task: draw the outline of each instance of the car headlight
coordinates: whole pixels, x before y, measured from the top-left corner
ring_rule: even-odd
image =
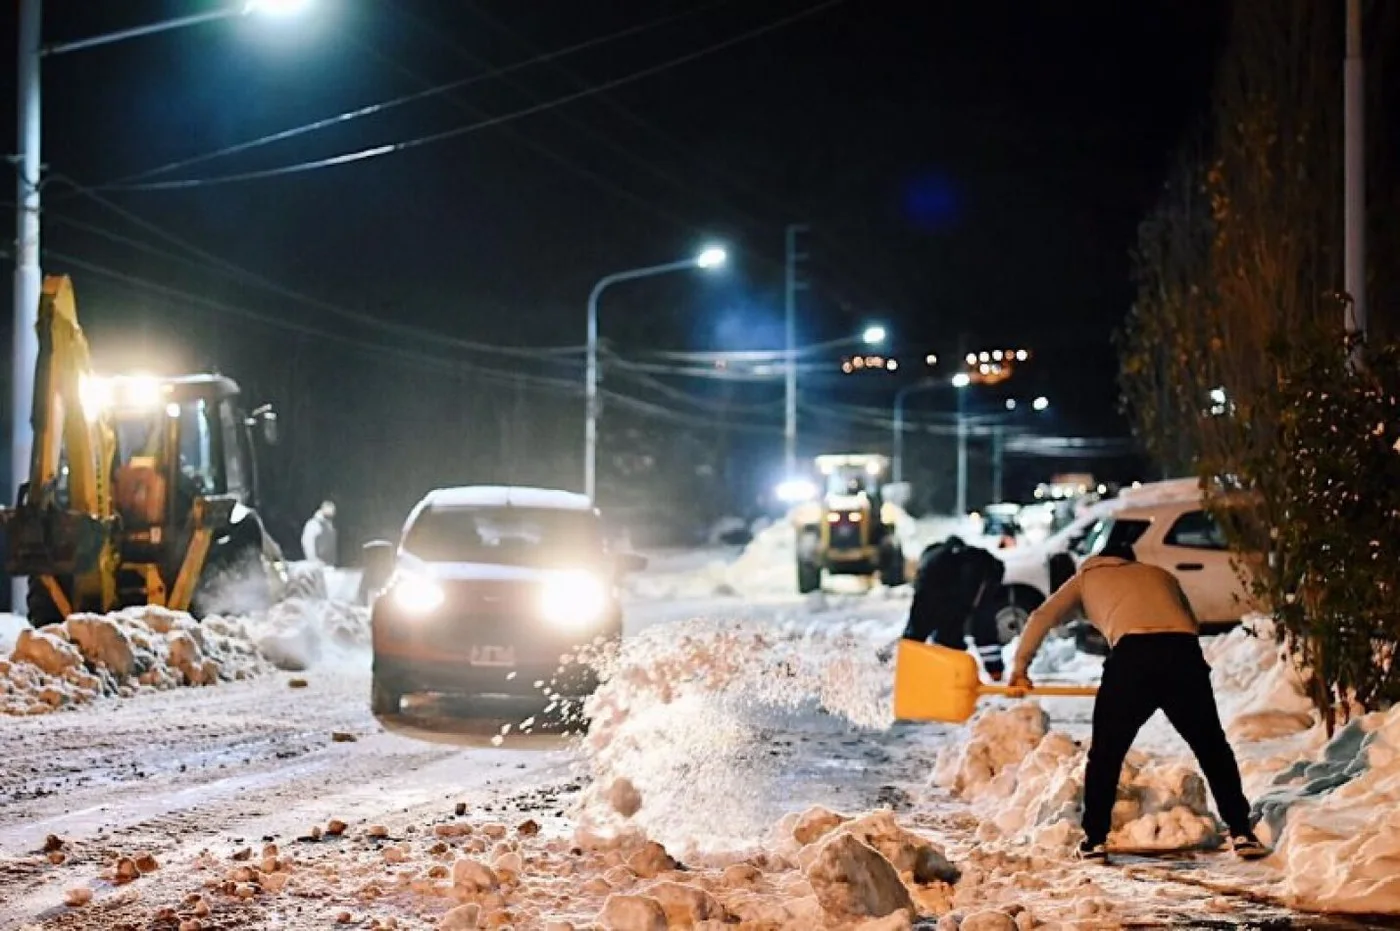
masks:
[[[601,620],[608,606],[609,592],[602,580],[594,574],[580,571],[562,573],[551,578],[542,586],[540,606],[541,614],[549,623],[563,627],[585,627],[596,623]]]
[[[433,611],[443,603],[445,594],[441,586],[431,579],[420,575],[404,573],[399,576],[393,587],[392,596],[396,605],[406,613],[421,615]]]

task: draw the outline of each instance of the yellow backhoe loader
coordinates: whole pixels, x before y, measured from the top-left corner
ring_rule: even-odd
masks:
[[[896,509],[882,499],[882,481],[889,465],[886,457],[871,454],[819,455],[814,461],[822,479],[821,497],[798,506],[790,513],[797,533],[797,574],[799,591],[803,594],[821,589],[824,575],[857,575],[875,578],[889,586],[904,584],[907,574],[905,559],[895,525]]]
[[[66,276],[45,277],[38,315],[39,356],[36,367],[32,420],[34,439],[29,477],[14,508],[0,510],[7,541],[7,574],[28,577],[28,613],[34,626],[55,623],[76,612],[105,612],[133,605],[154,604],[202,615],[224,584],[235,587],[237,593],[220,595],[222,606],[244,610],[280,597],[287,582],[287,565],[258,515],[257,452],[261,444],[276,442],[276,416],[267,406],[246,417],[240,409],[238,384],[220,375],[98,377],[92,372],[87,341],[78,322],[72,282]]]

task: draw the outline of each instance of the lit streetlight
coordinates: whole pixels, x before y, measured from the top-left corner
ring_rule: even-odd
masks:
[[[887,336],[886,329],[882,326],[877,324],[866,327],[862,334],[862,341],[868,345],[878,345],[883,344]]]
[[[585,436],[585,493],[590,500],[594,499],[596,491],[596,468],[598,401],[598,301],[601,294],[607,287],[616,283],[681,271],[697,269],[709,271],[722,267],[727,261],[727,252],[719,246],[708,246],[695,256],[678,261],[619,272],[604,277],[597,282],[589,295],[587,315],[587,353],[585,395],[586,413]]]
[[[11,502],[18,501],[18,488],[28,474],[33,439],[31,421],[35,368],[39,349],[36,329],[41,277],[40,258],[41,208],[41,59],[47,57],[97,47],[135,38],[244,15],[289,16],[310,7],[312,0],[253,0],[90,37],[45,46],[42,35],[43,0],[20,0],[18,20],[17,116],[18,133],[15,268],[13,292],[13,344],[11,392]],[[23,603],[24,578],[15,578],[12,583],[16,608]]]
[[[1049,406],[1049,400],[1044,396],[1038,396],[1032,401],[1032,406],[1035,411],[1045,411]]]

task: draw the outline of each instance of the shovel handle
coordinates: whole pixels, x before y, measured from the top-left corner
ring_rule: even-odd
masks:
[[[1097,695],[1098,689],[1094,686],[1048,685],[1031,687],[1029,689],[1004,685],[980,685],[978,690],[980,695],[999,695],[1016,698],[1032,696],[1055,697],[1093,697]]]

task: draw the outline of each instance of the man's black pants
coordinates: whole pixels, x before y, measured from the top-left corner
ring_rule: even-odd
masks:
[[[1204,772],[1220,814],[1233,835],[1250,832],[1249,809],[1236,761],[1221,726],[1210,680],[1210,668],[1203,655],[1197,635],[1164,633],[1123,636],[1105,663],[1102,680],[1093,711],[1093,729],[1085,780],[1083,828],[1090,843],[1104,843],[1108,834],[1123,762],[1141,727],[1159,708],[1189,745]]]

